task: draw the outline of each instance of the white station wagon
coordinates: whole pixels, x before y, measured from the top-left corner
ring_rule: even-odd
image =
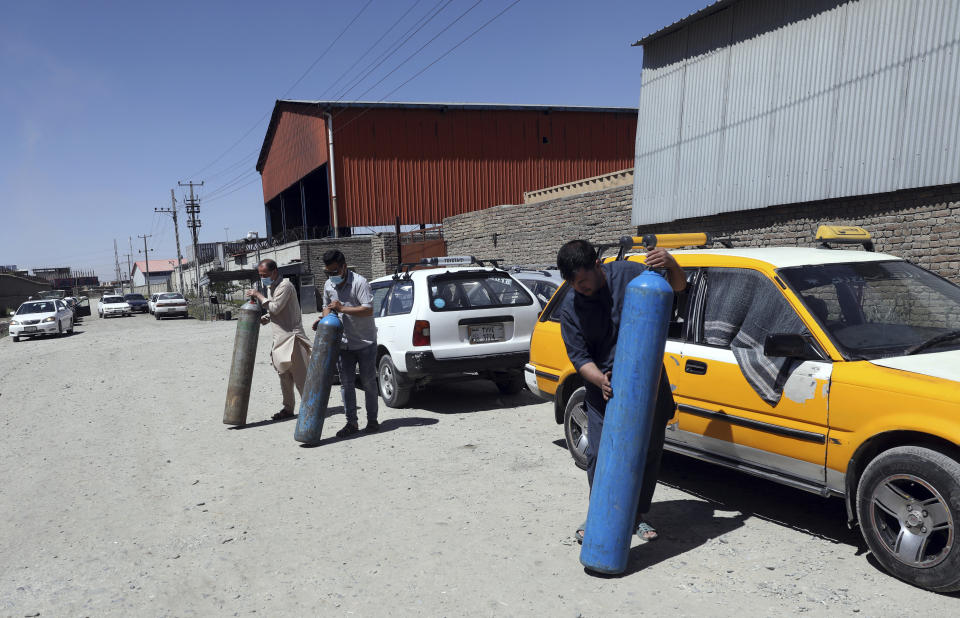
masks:
[[[479,378],[492,380],[503,394],[518,393],[524,386],[524,366],[528,360],[530,339],[541,306],[525,287],[494,262],[489,266],[471,257],[427,258],[418,264],[402,264],[403,272],[374,280],[371,284],[374,296],[373,309],[378,331],[378,379],[381,396],[389,407],[401,407],[406,404],[412,391],[435,381]]]

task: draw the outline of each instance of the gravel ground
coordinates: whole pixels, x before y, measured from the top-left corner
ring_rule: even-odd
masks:
[[[668,454],[650,518],[662,533],[660,541],[632,547],[629,571],[622,577],[597,577],[584,573],[572,532],[586,512],[586,476],[571,463],[549,405],[526,393],[504,398],[487,382],[440,385],[416,396],[406,410],[381,409],[381,433],[304,448],[293,440],[294,422],[265,421],[279,408],[279,381],[268,363],[269,333],[263,329],[247,428],[231,429],[221,423],[235,322],[156,321],[149,316],[98,320],[95,313],[70,337],[0,343],[0,616],[465,615],[602,616],[616,614],[727,615],[958,615],[960,597],[931,594],[896,581],[877,568],[857,535],[846,529],[842,504]],[[344,424],[337,391],[324,434],[331,435]]]

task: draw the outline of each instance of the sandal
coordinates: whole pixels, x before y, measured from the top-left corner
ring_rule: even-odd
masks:
[[[271,419],[275,421],[282,420],[295,417],[294,413],[286,410],[282,410],[272,416]]]
[[[643,541],[649,542],[654,541],[658,538],[658,533],[651,525],[643,521],[640,521],[636,530],[636,535]]]
[[[586,525],[586,521],[579,526],[575,532],[575,536],[578,543],[582,544],[583,542],[585,529]]]

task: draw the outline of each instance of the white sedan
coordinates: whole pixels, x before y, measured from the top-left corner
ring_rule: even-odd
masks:
[[[65,332],[73,333],[73,313],[62,300],[50,299],[37,301],[31,301],[24,303],[19,307],[9,325],[9,334],[14,342],[18,342],[21,337],[44,335],[61,335]]]
[[[132,315],[132,310],[129,304],[125,301],[123,297],[119,295],[108,295],[102,297],[98,304],[98,313],[101,318],[105,318],[111,316],[128,316]]]
[[[156,319],[159,320],[164,317],[168,317],[179,316],[183,318],[188,318],[188,308],[186,299],[179,293],[160,293],[156,298],[154,305],[153,312]]]

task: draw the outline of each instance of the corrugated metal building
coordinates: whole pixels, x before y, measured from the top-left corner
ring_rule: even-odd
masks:
[[[639,226],[782,205],[822,202],[824,218],[844,216],[831,210],[831,200],[960,183],[960,4],[954,0],[721,0],[637,42],[644,50],[636,156],[632,224]]]
[[[439,223],[444,217],[502,204],[523,203],[523,192],[628,168],[633,160],[637,117],[635,108],[568,107],[509,105],[280,101],[275,106],[257,164],[262,180],[268,236],[303,226],[321,232],[335,224],[338,228],[393,225],[398,215],[404,224]],[[332,150],[335,183],[328,182]]]

